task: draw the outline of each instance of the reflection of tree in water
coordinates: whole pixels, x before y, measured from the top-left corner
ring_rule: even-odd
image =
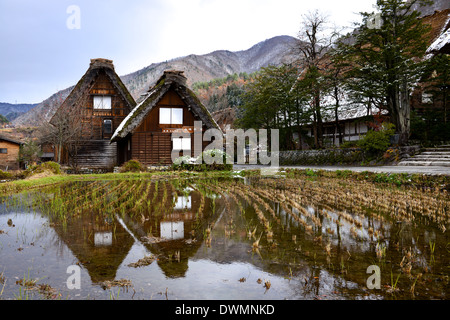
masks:
[[[298,179],[253,178],[242,184],[242,179],[223,179],[169,180],[140,180],[97,182],[62,186],[50,197],[43,197],[40,205],[52,214],[55,230],[90,273],[93,282],[113,279],[117,269],[135,241],[140,241],[157,259],[157,264],[168,278],[183,277],[187,271],[189,259],[207,259],[219,263],[242,262],[252,264],[264,271],[291,279],[296,291],[306,296],[318,294],[323,286],[333,286],[337,291],[358,292],[365,286],[367,265],[376,264],[387,270],[402,274],[402,285],[407,286],[422,272],[427,279],[434,279],[448,264],[448,258],[444,249],[446,234],[438,229],[442,212],[422,214],[418,208],[427,207],[449,208],[449,201],[433,194],[420,194],[374,188],[371,184],[321,181]],[[438,244],[431,265],[430,242]],[[434,296],[442,296],[443,286],[435,286]],[[412,272],[398,266],[402,263],[412,265]],[[385,274],[382,283],[391,283]],[[59,208],[66,214],[59,214],[55,208]],[[402,204],[409,201],[408,206]]]
[[[150,189],[151,204],[146,211],[142,211],[139,215],[131,216],[127,214],[123,215],[124,221],[136,237],[141,240],[150,252],[157,257],[158,265],[168,278],[184,277],[188,267],[188,261],[197,251],[203,242],[204,230],[214,223],[220,206],[215,210],[211,210],[215,201],[208,197],[206,193],[195,188],[189,181],[173,181],[156,184]]]
[[[305,179],[282,179],[256,178],[245,184],[231,180],[219,184],[206,182],[207,187],[229,196],[225,198],[230,202],[226,207],[241,207],[241,225],[235,228],[247,230],[251,237],[246,241],[251,244],[262,234],[257,250],[248,250],[250,258],[246,261],[259,266],[268,272],[299,280],[304,293],[317,292],[320,287],[326,285],[335,285],[337,289],[352,292],[365,288],[367,277],[366,268],[373,263],[382,267],[382,281],[390,284],[390,275],[391,269],[402,275],[403,285],[408,289],[427,272],[429,279],[436,279],[443,272],[448,258],[443,250],[440,255],[441,263],[435,264],[429,254],[430,241],[445,243],[445,234],[439,233],[439,214],[449,216],[442,208],[449,208],[449,200],[438,194],[422,194],[418,197],[417,192],[387,190],[368,183],[354,183],[346,184],[333,181],[309,181]],[[419,208],[425,204],[438,212],[431,215],[416,210],[408,211],[410,207]],[[219,258],[216,247],[213,254],[220,261],[234,260],[231,256]],[[445,284],[432,293],[441,297],[445,289]],[[243,238],[233,234],[229,237],[241,242]],[[335,277],[325,285],[322,279],[329,279]],[[254,259],[255,251],[261,260]],[[413,272],[407,268],[413,264]],[[224,225],[223,231],[227,236],[227,230]],[[241,259],[245,260],[245,255],[241,255]],[[434,275],[429,273],[432,267]]]

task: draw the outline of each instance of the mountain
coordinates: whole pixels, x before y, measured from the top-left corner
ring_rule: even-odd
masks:
[[[7,119],[10,121],[14,120],[16,118],[21,115],[26,113],[28,111],[38,105],[36,104],[15,104],[0,102],[0,115],[2,115]]]
[[[221,50],[216,51],[203,55],[190,55],[173,59],[169,61],[154,63],[138,71],[120,77],[136,101],[162,75],[164,70],[174,69],[184,71],[188,81],[188,86],[192,86],[192,83],[209,81],[213,79],[226,77],[226,75],[244,73],[252,73],[263,67],[270,65],[279,65],[284,62],[290,62],[293,58],[292,50],[298,40],[290,36],[278,36],[266,40],[259,43],[246,50],[231,52],[233,51]],[[58,107],[68,95],[73,87],[69,87],[56,93],[36,106],[25,114],[18,117],[12,122],[16,127],[27,126],[39,126],[45,121],[49,121]]]
[[[435,11],[446,10],[444,9],[449,9],[450,7],[448,0],[434,0],[432,3],[425,6],[421,6],[417,3],[413,5],[413,9],[418,11],[421,13],[421,17],[422,17],[433,14]]]
[[[252,73],[269,64],[276,65],[292,60],[292,49],[298,41],[294,38],[289,36],[278,36],[259,43],[246,50],[234,52],[223,50],[216,51],[203,55],[194,55],[194,54],[164,62],[153,64],[129,75],[122,76],[121,79],[135,98],[147,91],[149,87],[160,77],[164,70],[172,69],[183,70],[188,80],[189,87],[196,82],[200,82],[209,81],[213,79],[226,77],[228,75],[241,72]]]

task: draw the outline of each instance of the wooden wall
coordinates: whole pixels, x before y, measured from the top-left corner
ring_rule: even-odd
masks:
[[[194,127],[194,121],[198,120],[179,96],[175,91],[169,90],[149,113],[131,136],[131,158],[137,160],[146,165],[153,164],[171,164],[172,141],[171,140],[172,132],[163,132],[171,129],[189,129]],[[159,111],[160,107],[183,108],[183,125],[159,124]],[[193,155],[194,143],[194,136],[191,132],[191,156]]]
[[[7,153],[0,153],[0,169],[4,170],[8,167],[8,170],[15,170],[19,169],[19,165],[18,158],[20,146],[18,144],[14,143],[4,140],[0,139],[0,148],[5,149],[7,149]]]
[[[77,155],[71,159],[71,165],[76,166],[80,168],[100,168],[111,169],[117,165],[117,143],[112,143],[108,140],[93,140],[89,141],[85,141],[78,151]]]
[[[86,138],[94,140],[109,140],[113,134],[105,134],[103,131],[103,120],[108,119],[112,120],[113,124],[112,131],[114,131],[128,114],[130,111],[124,99],[111,82],[109,77],[103,72],[101,70],[94,84],[86,97],[86,101],[83,105],[83,121],[89,123],[90,130],[85,133]],[[111,109],[107,110],[93,109],[93,97],[96,95],[104,95],[111,96]]]
[[[81,104],[80,109],[81,121],[83,125],[83,140],[75,158],[70,160],[71,164],[79,167],[100,168],[112,168],[118,164],[117,143],[110,143],[110,139],[112,134],[126,116],[131,111],[124,99],[120,94],[104,71],[100,70],[98,75],[89,91],[83,93],[79,101]],[[111,96],[111,109],[106,110],[93,108],[93,100],[95,95],[104,95]],[[111,133],[105,133],[103,129],[103,120],[112,120],[112,129]]]

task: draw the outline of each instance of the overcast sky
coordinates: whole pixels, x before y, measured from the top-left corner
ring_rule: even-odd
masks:
[[[300,28],[301,15],[315,8],[330,16],[330,21],[340,26],[348,26],[355,21],[360,21],[359,11],[373,11],[374,0],[147,0],[0,0],[0,102],[19,103],[39,103],[54,93],[75,84],[87,70],[91,58],[104,58],[113,59],[117,74],[123,75],[136,71],[151,64],[191,54],[203,54],[222,49],[233,51],[244,50],[261,41],[279,35],[296,36]]]

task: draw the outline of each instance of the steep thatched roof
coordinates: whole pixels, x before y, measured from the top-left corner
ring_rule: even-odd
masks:
[[[439,11],[435,11],[434,14],[427,16],[423,18],[425,22],[431,25],[431,29],[429,38],[433,41],[427,49],[426,53],[434,53],[432,54],[441,53],[450,54],[450,9]]]
[[[70,110],[78,104],[84,93],[90,89],[94,83],[100,71],[104,71],[116,89],[124,99],[130,111],[137,104],[120,78],[116,73],[114,69],[113,61],[111,60],[100,58],[96,59],[91,59],[89,68],[58,109],[50,121],[51,124],[57,113]]]
[[[19,145],[21,145],[25,143],[16,139],[11,138],[3,135],[0,135],[0,140],[2,140],[12,143]]]
[[[147,115],[170,89],[174,90],[192,111],[196,115],[200,118],[203,124],[207,129],[212,128],[221,129],[219,127],[209,112],[196,96],[194,92],[187,87],[186,80],[187,80],[182,71],[177,71],[172,70],[168,71],[165,71],[153,87],[143,96],[143,100],[134,108],[122,122],[116,130],[111,139],[112,142],[119,140],[135,130],[142,122]]]

